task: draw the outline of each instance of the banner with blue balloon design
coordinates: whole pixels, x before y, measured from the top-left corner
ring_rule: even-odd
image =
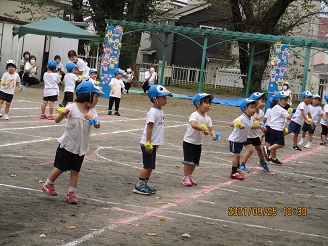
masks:
[[[118,25],[116,26],[107,26],[105,37],[103,49],[104,54],[101,63],[102,68],[101,75],[101,86],[105,95],[104,97],[109,98],[110,92],[110,88],[109,84],[111,79],[115,77],[114,72],[115,69],[118,68],[120,52],[122,44],[123,28]]]

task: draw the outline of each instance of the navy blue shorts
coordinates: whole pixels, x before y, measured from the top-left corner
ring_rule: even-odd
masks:
[[[311,125],[305,122],[304,123],[302,127],[302,131],[308,132],[309,134],[313,134],[315,130],[316,127],[314,125],[314,129],[312,129]]]
[[[229,141],[230,147],[230,152],[237,154],[241,153],[242,150],[245,143],[240,143]]]
[[[13,95],[11,94],[6,93],[2,91],[0,91],[0,100],[7,101],[5,102],[11,103],[13,98]]]
[[[77,155],[70,152],[63,148],[60,148],[60,144],[57,149],[54,164],[54,166],[60,170],[63,171],[73,170],[79,173],[84,159],[84,155],[82,156]]]
[[[328,130],[326,125],[321,124],[322,128],[321,135],[327,136],[327,134]]]
[[[290,123],[288,127],[289,132],[296,133],[294,134],[299,134],[301,130],[301,125],[300,125],[293,121],[290,121]]]
[[[270,133],[271,129],[270,126],[266,126],[267,131],[265,133],[265,142],[270,143]]]
[[[45,101],[49,101],[54,102],[58,100],[58,95],[51,95],[53,96],[43,97],[44,102]]]
[[[284,138],[284,134],[283,131],[278,131],[271,128],[270,131],[270,146],[274,144],[276,144],[284,146],[285,144]]]
[[[153,149],[151,153],[149,154],[146,152],[145,147],[146,146],[142,145],[141,146],[143,161],[143,167],[146,168],[151,169],[155,169],[156,155],[157,146],[155,145],[153,145]]]
[[[197,145],[185,142],[186,141],[183,141],[183,145],[184,161],[181,163],[189,165],[199,166],[199,163],[202,149],[202,145]]]
[[[244,144],[245,146],[248,145],[252,144],[254,146],[259,146],[261,145],[261,141],[259,137],[255,137],[257,138],[247,138],[247,140]]]

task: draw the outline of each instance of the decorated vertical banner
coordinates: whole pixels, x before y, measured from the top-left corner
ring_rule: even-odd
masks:
[[[106,30],[103,52],[104,52],[103,57],[101,63],[102,68],[101,77],[101,86],[103,89],[104,94],[105,92],[105,97],[108,98],[110,94],[110,88],[109,84],[111,79],[115,77],[114,70],[118,67],[119,61],[120,50],[122,45],[122,41],[123,29],[121,26],[117,25],[118,26],[108,26]]]
[[[283,44],[282,45],[279,41],[274,45],[273,50],[273,56],[271,62],[270,78],[268,90],[268,97],[270,98],[272,94],[274,94],[279,91],[283,91],[283,84],[286,80],[288,61],[288,59],[290,55],[290,46]]]

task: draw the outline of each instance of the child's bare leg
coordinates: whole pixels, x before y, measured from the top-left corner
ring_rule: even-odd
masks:
[[[41,114],[45,114],[46,106],[47,108],[48,101],[43,101],[43,103],[41,107]]]
[[[297,145],[298,137],[299,134],[294,133],[293,140],[293,144],[296,145]]]
[[[241,165],[245,165],[248,159],[251,155],[253,152],[254,148],[252,144],[249,144],[245,146],[246,151],[245,152],[242,157],[241,161]]]
[[[142,168],[140,171],[140,172],[139,178],[141,179],[145,179],[143,180],[149,179],[149,178],[151,174],[153,169],[151,168]]]
[[[55,182],[58,177],[64,172],[60,170],[61,169],[55,168],[51,173],[48,179],[49,181],[54,182]]]
[[[232,163],[232,167],[234,168],[238,168],[239,167],[240,153],[234,153],[234,157]]]
[[[306,131],[302,131],[302,138],[305,138],[306,136]]]
[[[69,185],[70,187],[74,187],[74,189],[77,185],[79,176],[79,172],[72,170],[70,172],[70,180]]]
[[[2,108],[2,106],[4,102],[3,100],[0,100],[0,112]]]
[[[189,175],[190,177],[193,173],[195,169],[195,165],[190,165],[189,171]]]
[[[312,143],[313,138],[313,134],[310,134],[309,132],[309,137],[308,142]]]
[[[9,112],[10,107],[11,103],[7,102],[6,103],[5,110],[5,114],[8,114]]]
[[[190,170],[190,166],[192,165],[184,164],[184,176],[189,176]]]
[[[53,101],[49,101],[49,115],[53,115],[54,107],[54,102]]]
[[[258,154],[259,159],[264,161],[264,157],[265,159],[264,154],[264,153],[261,145],[257,146],[255,146],[255,148]]]

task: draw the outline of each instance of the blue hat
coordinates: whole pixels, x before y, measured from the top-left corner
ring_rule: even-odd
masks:
[[[172,94],[172,93],[167,90],[164,86],[160,85],[153,85],[149,88],[148,93],[148,97],[151,99],[156,97],[165,96]]]
[[[88,81],[83,81],[77,86],[76,91],[79,94],[93,93],[93,92],[97,93],[101,95],[103,95],[106,93],[103,93],[99,87],[93,83]]]
[[[325,101],[328,103],[328,94],[327,92],[324,96]]]
[[[312,97],[312,99],[318,98],[321,99],[321,96],[318,94],[313,94]]]
[[[276,100],[289,97],[289,93],[287,93],[284,91],[281,91],[277,92],[274,96],[274,100]]]
[[[255,104],[255,100],[248,98],[247,98],[243,100],[240,106],[241,111],[244,111],[242,110],[250,104],[254,102]]]
[[[49,60],[48,63],[48,67],[51,68],[56,68],[57,63],[56,62],[55,60]]]
[[[118,68],[117,67],[114,71],[115,76],[117,74],[124,74],[124,71],[122,69]]]
[[[303,98],[310,97],[312,96],[312,93],[309,91],[303,91],[301,94],[302,99]]]
[[[92,73],[97,72],[98,73],[97,69],[93,68],[92,67],[89,71],[89,75]]]
[[[250,99],[254,100],[258,100],[260,98],[264,95],[264,93],[256,92],[254,92],[250,97]]]
[[[198,105],[197,104],[201,99],[206,97],[210,97],[211,102],[214,98],[214,96],[210,94],[204,93],[199,93],[195,95],[192,100],[194,106]]]
[[[68,62],[65,67],[68,71],[72,71],[73,70],[77,67],[76,64],[75,64],[72,62]]]
[[[15,60],[7,60],[6,65],[6,69],[7,69],[9,65],[13,65],[16,69],[16,64]]]

